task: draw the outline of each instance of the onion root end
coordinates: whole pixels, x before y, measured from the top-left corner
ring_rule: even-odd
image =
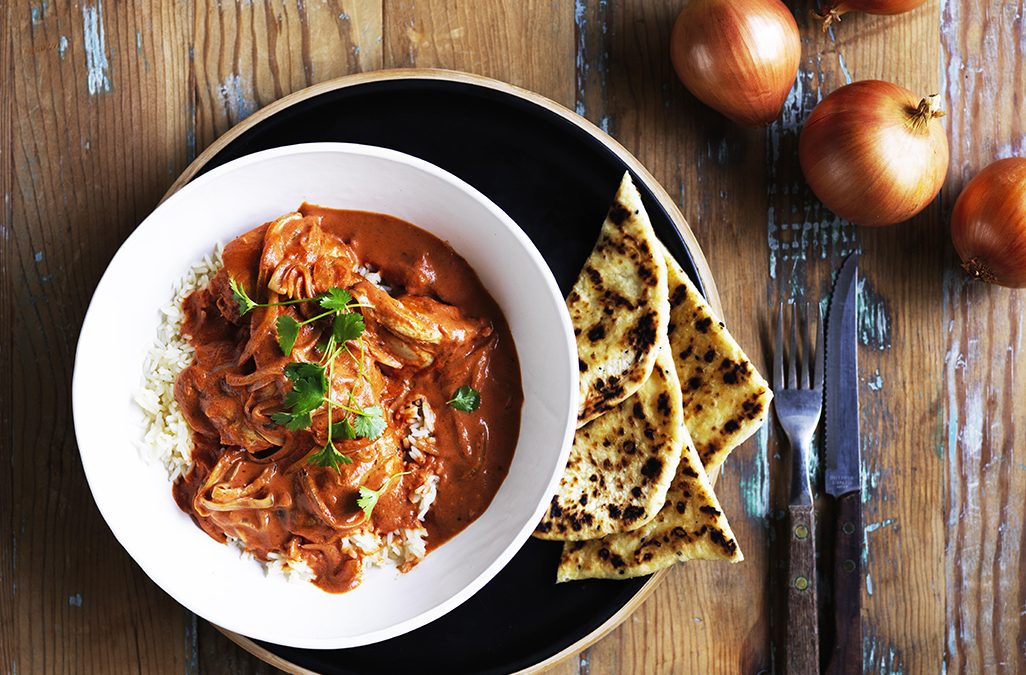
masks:
[[[973,257],[962,264],[962,268],[971,278],[980,280],[991,284],[996,283],[996,277],[989,267],[977,257]]]
[[[818,10],[811,10],[812,17],[822,22],[822,32],[827,33],[832,25],[841,21],[841,16],[842,12],[838,12],[836,9],[830,8],[832,9]]]

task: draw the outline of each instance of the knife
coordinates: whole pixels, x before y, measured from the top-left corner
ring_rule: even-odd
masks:
[[[858,253],[852,253],[845,260],[836,279],[829,306],[826,325],[825,358],[825,408],[826,492],[837,501],[837,519],[835,533],[834,581],[835,641],[827,672],[833,675],[862,674],[861,582],[862,576],[861,558],[863,534],[861,510],[860,438],[859,423],[857,333],[857,311]]]

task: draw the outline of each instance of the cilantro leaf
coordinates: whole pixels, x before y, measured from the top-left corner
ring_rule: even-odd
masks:
[[[357,500],[357,506],[364,511],[365,517],[369,519],[373,509],[381,495],[381,491],[375,491],[360,485],[358,490],[359,496]]]
[[[324,366],[317,363],[301,362],[291,362],[284,367],[284,374],[290,381],[295,382],[305,379],[315,381],[323,391],[327,391],[327,382]]]
[[[303,413],[275,412],[270,415],[271,419],[277,424],[284,427],[289,430],[294,431],[309,427],[312,421],[311,416],[309,412]]]
[[[284,366],[284,374],[293,384],[292,390],[285,395],[283,405],[287,410],[270,414],[272,421],[292,431],[309,427],[311,423],[311,413],[322,405],[328,388],[328,384],[324,367],[315,363],[293,362]]]
[[[391,476],[385,480],[380,489],[374,490],[368,488],[364,486],[360,486],[358,490],[359,496],[357,500],[357,506],[364,511],[365,517],[369,519],[373,510],[382,494],[385,492],[393,480],[411,472],[402,472]]]
[[[232,291],[233,298],[237,303],[240,316],[243,316],[253,309],[258,306],[248,295],[240,283],[233,277],[229,276],[229,284]]]
[[[285,395],[284,402],[285,407],[295,414],[310,413],[317,409],[324,402],[327,386],[326,379],[320,382],[311,378],[304,378],[294,381],[292,390]]]
[[[337,343],[342,344],[348,341],[360,339],[365,329],[365,323],[363,317],[359,313],[353,312],[336,315],[333,322],[332,333]]]
[[[326,310],[343,311],[352,300],[352,296],[348,291],[335,287],[331,287],[323,294],[318,297],[320,306]]]
[[[356,433],[354,427],[346,418],[333,424],[331,430],[331,435],[332,439],[353,440],[356,438]]]
[[[372,406],[362,410],[355,418],[352,426],[357,437],[373,440],[379,438],[382,434],[386,426],[382,410],[379,406]]]
[[[276,321],[277,337],[279,345],[283,354],[289,356],[297,339],[300,325],[295,319],[288,315],[282,314]]]
[[[480,394],[477,390],[465,384],[458,389],[447,403],[450,407],[463,412],[471,412],[475,411],[479,408],[481,401]]]
[[[326,467],[330,466],[340,473],[340,464],[352,464],[353,460],[337,450],[331,442],[330,442],[309,458],[308,462],[319,466]]]

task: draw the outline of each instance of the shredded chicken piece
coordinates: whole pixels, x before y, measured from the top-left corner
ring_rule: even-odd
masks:
[[[354,282],[356,275],[354,271],[359,263],[355,253],[339,237],[325,232],[320,226],[320,218],[315,216],[305,217],[298,213],[290,213],[272,222],[265,233],[263,250],[260,260],[258,283],[259,288],[266,287],[274,293],[291,298],[311,297],[332,287],[346,288]]]

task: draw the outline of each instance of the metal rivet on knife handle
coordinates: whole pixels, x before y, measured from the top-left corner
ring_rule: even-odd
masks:
[[[808,579],[804,576],[797,576],[794,580],[793,584],[794,588],[800,591],[804,591],[808,589],[810,584]]]

